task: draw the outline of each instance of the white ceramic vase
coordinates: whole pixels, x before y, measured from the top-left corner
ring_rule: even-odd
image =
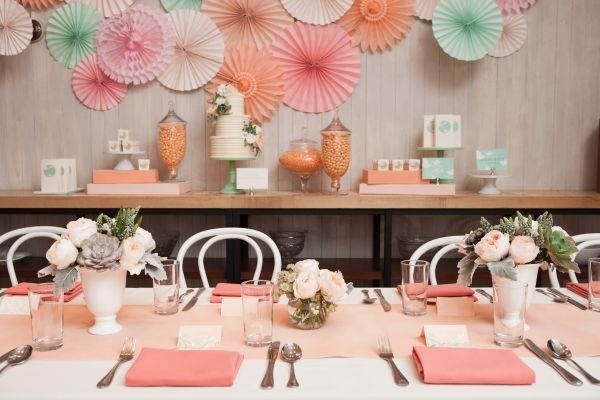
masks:
[[[95,322],[88,330],[89,333],[97,335],[105,335],[115,333],[120,331],[123,327],[116,321],[117,313],[121,309],[123,302],[123,297],[126,284],[127,270],[124,268],[119,268],[115,270],[105,270],[100,272],[91,268],[81,268],[80,272],[85,302],[88,309],[94,316]]]

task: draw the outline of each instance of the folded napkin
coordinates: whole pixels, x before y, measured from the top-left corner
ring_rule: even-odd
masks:
[[[125,375],[126,386],[232,386],[244,357],[241,353],[222,350],[175,350],[148,348],[142,348],[141,352]]]
[[[426,290],[427,298],[448,297],[452,297],[473,296],[475,292],[469,287],[454,283],[453,284],[449,284],[429,285]],[[401,285],[397,285],[397,289],[400,294],[402,294],[402,289]]]
[[[589,297],[588,296],[588,283],[583,283],[567,282],[566,287],[569,290],[576,294],[585,298]]]
[[[17,295],[28,295],[28,290],[27,292],[28,287],[35,283],[27,282],[20,282],[20,283],[11,287],[6,289],[6,294]],[[68,302],[77,296],[82,293],[83,289],[81,282],[76,282],[73,287],[64,293],[64,302]]]
[[[414,346],[412,355],[419,373],[425,383],[444,384],[489,384],[522,385],[534,384],[536,378],[533,370],[528,366],[510,349],[457,348],[443,347],[434,347]]]
[[[216,285],[212,292],[210,300],[211,303],[220,303],[223,297],[241,297],[241,284],[229,283],[225,283],[221,282]]]

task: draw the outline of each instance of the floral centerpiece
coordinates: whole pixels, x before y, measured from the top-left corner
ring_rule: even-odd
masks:
[[[536,219],[531,216],[523,216],[519,211],[514,219],[502,217],[498,224],[492,224],[482,217],[479,228],[467,234],[459,246],[459,252],[465,255],[458,263],[458,283],[470,286],[475,270],[481,266],[487,266],[492,275],[510,279],[517,280],[516,267],[527,264],[540,264],[541,269],[555,268],[560,271],[573,270],[580,273],[578,265],[572,259],[572,255],[577,252],[577,248],[572,238],[560,226],[554,226],[552,215],[546,211]]]
[[[277,279],[279,295],[285,295],[288,299],[288,308],[290,320],[295,326],[306,329],[314,329],[322,326],[330,313],[336,310],[337,304],[346,294],[347,286],[340,271],[334,271],[319,268],[319,262],[313,259],[300,260],[294,264],[288,264],[285,270],[280,271]]]

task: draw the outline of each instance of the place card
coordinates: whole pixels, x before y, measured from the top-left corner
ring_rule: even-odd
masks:
[[[422,335],[425,337],[426,347],[465,347],[469,345],[469,340],[466,325],[424,325]]]
[[[454,158],[450,157],[426,157],[422,159],[422,178],[431,180],[440,179],[454,179]]]
[[[183,350],[198,349],[202,349],[218,347],[221,341],[222,329],[221,325],[183,325],[185,326],[180,326],[177,345],[177,349]]]
[[[461,115],[439,114],[435,116],[434,141],[434,146],[440,148],[444,148],[461,147]]]
[[[490,149],[488,150],[476,150],[476,166],[477,170],[484,171],[490,171],[507,170],[507,153],[505,149]]]
[[[268,189],[268,168],[237,168],[237,189],[248,190],[264,190]]]
[[[221,316],[226,317],[242,317],[242,304],[241,297],[229,298],[223,297],[221,300]]]
[[[6,295],[1,297],[0,298],[0,314],[5,315],[28,315],[30,314],[28,298],[27,296],[12,296]]]
[[[474,304],[474,299],[469,296],[467,297],[438,297],[436,303],[437,311],[437,315],[440,316],[467,317],[471,317],[475,315]]]

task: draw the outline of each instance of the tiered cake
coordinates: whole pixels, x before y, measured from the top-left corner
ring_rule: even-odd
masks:
[[[231,107],[229,114],[219,116],[216,122],[215,129],[215,135],[210,137],[210,157],[214,159],[229,160],[242,160],[255,158],[255,152],[253,147],[245,144],[243,128],[244,130],[244,124],[250,124],[250,117],[244,114],[244,96],[236,90],[233,86],[228,86],[229,92],[227,99]]]

